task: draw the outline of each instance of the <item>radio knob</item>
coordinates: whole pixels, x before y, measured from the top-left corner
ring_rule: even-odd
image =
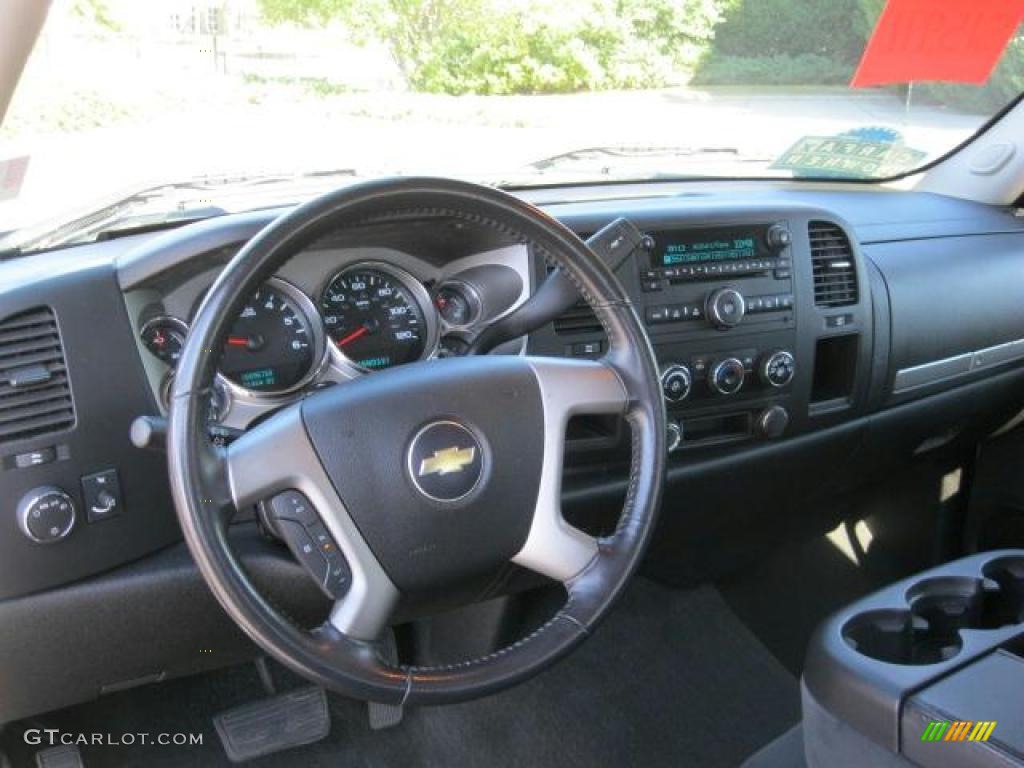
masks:
[[[746,310],[746,306],[744,298],[740,292],[732,288],[720,288],[709,294],[706,304],[706,315],[714,325],[720,328],[730,328],[736,326],[742,319]]]
[[[53,486],[41,486],[31,491],[22,498],[17,507],[17,515],[19,526],[23,534],[34,542],[44,544],[60,541],[69,535],[75,523],[75,505],[71,497],[60,488]]]
[[[692,382],[692,376],[687,366],[679,364],[672,364],[665,368],[661,375],[661,383],[665,399],[671,403],[681,402],[687,398],[690,393]]]
[[[739,359],[732,357],[720,361],[713,366],[708,380],[709,386],[720,395],[732,395],[739,391],[743,386],[745,375],[744,365]]]
[[[784,225],[776,224],[767,229],[766,238],[768,246],[774,250],[781,250],[789,246],[792,238],[789,230]]]
[[[793,355],[785,350],[776,350],[762,360],[760,368],[760,375],[763,382],[767,385],[777,388],[783,387],[791,382],[795,374],[795,360]]]

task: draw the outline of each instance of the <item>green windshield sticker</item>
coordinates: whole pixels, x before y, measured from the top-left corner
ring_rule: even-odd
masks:
[[[880,178],[898,175],[918,167],[927,155],[926,152],[908,147],[899,142],[869,139],[853,136],[807,136],[800,139],[780,156],[770,167],[774,169],[791,170],[795,176],[815,177]]]

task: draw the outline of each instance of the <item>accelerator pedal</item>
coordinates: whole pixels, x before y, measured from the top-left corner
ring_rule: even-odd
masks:
[[[284,750],[317,742],[328,735],[331,727],[326,692],[321,687],[311,686],[231,709],[214,717],[214,724],[229,760],[237,763]]]
[[[42,750],[36,753],[36,764],[38,768],[85,768],[80,751],[76,745],[61,745]]]
[[[369,725],[372,730],[381,730],[393,727],[401,723],[404,715],[404,710],[402,706],[368,702]],[[381,653],[385,660],[394,665],[398,663],[398,655],[396,637],[393,629],[387,628],[383,640],[383,647]]]

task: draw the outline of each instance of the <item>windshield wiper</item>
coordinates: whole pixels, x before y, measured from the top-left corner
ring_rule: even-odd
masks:
[[[565,164],[603,158],[618,160],[630,160],[673,157],[687,157],[717,155],[727,155],[737,158],[741,155],[737,147],[709,147],[612,145],[578,148],[539,159],[529,163],[529,167],[541,172]]]
[[[340,176],[354,178],[358,175],[354,169],[344,168],[289,174],[240,174],[201,177],[158,185],[135,192],[90,212],[67,221],[14,232],[0,239],[0,254],[11,256],[73,244],[80,244],[124,234],[182,225],[236,211],[286,205],[306,196],[303,185],[317,187],[309,192],[319,192],[326,181],[335,179]]]

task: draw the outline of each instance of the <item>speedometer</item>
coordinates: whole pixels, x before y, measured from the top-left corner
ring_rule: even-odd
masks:
[[[423,308],[430,305],[425,289],[413,277],[393,268],[382,265],[355,265],[336,275],[325,288],[321,302],[321,308],[328,335],[343,355],[352,363],[366,370],[382,369],[422,359],[432,348],[436,334],[436,322],[431,323]]]
[[[284,281],[272,279],[250,296],[232,327],[225,343],[219,372],[231,382],[255,393],[279,394],[291,391],[304,384],[315,372],[317,362],[323,355],[322,332],[318,334],[311,317],[315,310],[303,294]]]

